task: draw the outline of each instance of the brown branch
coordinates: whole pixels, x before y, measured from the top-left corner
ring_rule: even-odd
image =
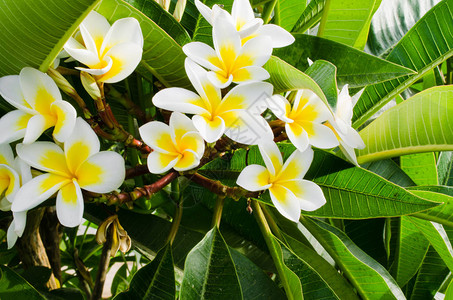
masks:
[[[218,195],[228,197],[237,200],[243,197],[257,197],[258,193],[249,192],[245,190],[240,187],[231,187],[224,185],[219,181],[210,179],[200,174],[196,173],[192,175],[186,175],[187,178],[192,181],[214,193]]]
[[[92,294],[91,299],[96,300],[101,299],[105,281],[110,261],[112,248],[112,244],[113,236],[117,232],[114,232],[114,226],[109,226],[107,234],[107,238],[105,243],[104,243],[102,252],[95,283]]]
[[[149,173],[149,170],[146,164],[142,165],[138,165],[132,168],[127,169],[126,172],[126,179],[129,179],[134,177],[143,175]]]

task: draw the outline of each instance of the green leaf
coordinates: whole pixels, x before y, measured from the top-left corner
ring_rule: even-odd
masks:
[[[277,24],[288,31],[290,31],[296,23],[298,21],[299,17],[306,8],[306,4],[298,0],[278,0],[274,12],[274,20],[278,20]]]
[[[239,280],[232,257],[226,244],[217,227],[215,227],[208,232],[201,242],[194,247],[189,253],[186,260],[184,268],[184,276],[181,285],[180,296],[181,300],[188,299],[241,299],[243,297]]]
[[[450,86],[440,86],[429,89],[417,94],[404,102],[386,111],[374,121],[362,130],[360,134],[367,148],[358,151],[358,162],[361,163],[415,153],[448,150],[453,150],[453,127],[450,126],[453,113],[453,103],[449,100],[453,95],[453,88]]]
[[[310,28],[320,21],[325,4],[327,0],[311,0],[299,18],[296,22],[291,32],[297,33],[303,33]]]
[[[410,300],[420,300],[433,299],[437,291],[441,285],[446,276],[448,275],[449,271],[445,264],[433,247],[429,247],[429,249],[426,255],[422,265],[416,277],[414,286],[411,293]]]
[[[327,0],[324,8],[323,13],[318,31],[318,36],[342,43],[362,50],[365,45],[366,39],[372,16],[381,2],[380,0],[359,0],[353,1],[343,0]],[[365,36],[362,32],[366,32]]]
[[[437,163],[437,167],[439,180],[439,184],[442,185],[453,186],[453,151],[444,151],[439,154],[438,162]]]
[[[403,299],[404,295],[394,279],[390,275],[386,269],[365,253],[352,242],[344,233],[333,227],[319,220],[302,217],[301,222],[327,251],[331,255],[350,282],[364,299]]]
[[[446,232],[441,224],[419,219],[414,217],[408,216],[409,219],[420,231],[430,243],[444,261],[447,266],[450,270],[453,270],[453,249]]]
[[[159,251],[154,259],[148,264],[139,270],[133,277],[128,291],[119,294],[113,299],[162,299],[175,300],[175,280],[171,245],[168,244]]]
[[[379,58],[363,52],[346,45],[326,39],[309,35],[301,34],[293,34],[296,40],[291,46],[277,49],[274,50],[274,54],[300,70],[305,70],[308,66],[307,57],[313,61],[320,60],[325,60],[334,64],[337,68],[337,79],[340,86],[348,84],[352,87],[361,87],[366,85],[373,84],[411,74],[415,74],[413,70]]]
[[[92,9],[101,1],[99,0],[50,0],[48,1],[39,0],[31,2],[25,1],[2,1],[0,4],[0,18],[2,21],[0,29],[0,76],[15,74],[19,73],[21,69],[27,66],[37,68],[44,72],[47,70],[61,50],[68,39],[75,31],[79,25]]]
[[[23,278],[15,272],[6,266],[0,265],[0,297],[3,299],[28,300],[41,300],[46,298],[41,295],[34,287]]]
[[[429,242],[420,232],[418,228],[414,223],[410,221],[408,216],[402,216],[397,222],[397,231],[392,231],[392,235],[395,234],[396,243],[395,258],[391,266],[389,271],[401,287],[405,286],[410,279],[415,275],[422,264],[429,247]]]
[[[417,195],[426,199],[439,202],[443,202],[443,204],[426,211],[422,213],[417,214],[419,217],[439,223],[448,226],[453,226],[453,187],[431,186],[420,186],[411,188],[412,192]]]
[[[402,170],[408,174],[417,185],[437,185],[438,183],[436,163],[436,158],[434,152],[429,152],[425,153],[421,153],[409,155],[404,155],[400,157],[400,163]]]
[[[283,292],[271,278],[252,262],[238,251],[230,247],[229,250],[234,263],[241,287],[244,300],[245,299],[286,299],[286,298]]]
[[[283,255],[283,262],[298,276],[303,287],[303,291],[304,299],[318,299],[322,298],[335,299],[358,299],[358,297],[353,291],[352,287],[338,271],[312,249],[289,236],[285,234],[284,238],[290,248],[289,250],[285,245],[281,243],[281,247]]]
[[[402,187],[414,186],[416,185],[413,181],[394,161],[390,159],[375,161],[360,165],[364,168],[377,174],[393,183],[394,183]]]
[[[170,35],[178,44],[182,46],[191,41],[191,39],[189,35],[182,25],[169,13],[162,8],[163,7],[153,0],[123,0],[134,7],[140,11],[153,21],[160,27]]]
[[[175,86],[187,88],[191,88],[191,85],[186,75],[184,67],[184,61],[186,57],[180,45],[151,19],[130,5],[120,0],[103,0],[97,11],[106,17],[111,23],[118,19],[128,17],[135,17],[140,23],[144,38],[144,43],[142,60],[136,70],[144,77],[151,81],[153,76],[157,78],[163,84],[167,87]]]
[[[372,19],[367,42],[367,51],[375,55],[380,55],[390,48],[391,49],[410,29],[419,19],[423,17],[425,13],[441,0],[426,0],[422,1],[416,0],[392,0],[390,1],[383,1]]]
[[[304,72],[309,76],[318,84],[323,91],[331,108],[335,110],[338,94],[336,78],[337,67],[329,62],[322,60],[317,60]]]
[[[427,13],[412,28],[401,40],[390,53],[387,60],[417,71],[417,75],[411,75],[402,77],[367,87],[354,108],[353,125],[356,128],[363,124],[369,119],[383,106],[417,80],[421,78],[430,70],[441,63],[449,57],[453,55],[453,24],[451,21],[453,18],[453,1],[449,0],[443,0]]]

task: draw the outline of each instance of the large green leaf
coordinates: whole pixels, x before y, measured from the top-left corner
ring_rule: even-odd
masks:
[[[436,158],[434,152],[428,152],[426,153],[421,153],[409,155],[405,155],[400,157],[400,163],[401,167],[406,174],[408,174],[417,185],[437,185],[438,183],[436,163]]]
[[[182,50],[181,46],[169,35],[152,20],[135,8],[121,0],[103,0],[97,11],[103,15],[111,22],[121,18],[130,17],[136,18],[140,23],[144,38],[144,43],[142,60],[137,68],[137,72],[151,81],[153,76],[163,83],[166,87],[174,86],[190,88],[191,85],[186,75],[184,67],[184,61],[186,57]]]
[[[362,167],[373,172],[390,181],[398,185],[404,187],[413,186],[417,185],[413,181],[394,161],[390,159],[375,161],[368,163],[362,165]]]
[[[3,299],[28,300],[42,300],[46,298],[39,293],[34,287],[23,278],[15,272],[6,266],[0,265],[0,298]]]
[[[373,15],[379,6],[381,0],[357,0],[353,1],[343,0],[327,0],[324,8],[323,13],[318,31],[318,36],[342,43],[359,49],[363,49],[365,45],[369,26]]]
[[[437,186],[421,186],[411,188],[412,192],[424,198],[443,203],[443,204],[426,211],[416,215],[425,219],[437,222],[444,225],[452,227],[453,225],[453,187]]]
[[[411,293],[410,300],[420,300],[433,299],[437,291],[448,274],[449,270],[443,261],[433,247],[429,247],[428,251],[418,273],[416,277],[414,286]]]
[[[191,39],[189,35],[182,25],[169,13],[162,8],[162,6],[153,0],[123,0],[128,3],[140,11],[153,21],[160,27],[168,33],[178,44],[182,46],[187,43],[191,41]]]
[[[289,236],[285,234],[285,239],[290,249],[288,249],[285,245],[281,244],[283,256],[283,260],[288,267],[297,275],[298,275],[303,287],[303,291],[304,299],[318,299],[322,298],[337,299],[358,299],[358,297],[353,291],[352,287],[338,271],[312,249]]]
[[[300,16],[305,9],[306,5],[303,1],[295,0],[278,0],[274,12],[274,21],[280,26],[285,29],[289,31],[291,30],[298,20]]]
[[[335,109],[338,95],[338,89],[337,85],[336,76],[337,68],[332,63],[322,60],[317,60],[304,72],[308,75],[318,84],[323,91],[331,108]]]
[[[381,55],[388,49],[393,47],[428,10],[438,3],[441,0],[383,0],[379,8],[372,19],[367,42],[367,50],[374,55]]]
[[[409,154],[432,151],[453,150],[453,127],[451,127],[451,116],[453,116],[453,104],[450,100],[453,95],[453,88],[450,86],[442,86],[429,89],[417,94],[404,102],[386,111],[374,121],[362,130],[360,134],[367,148],[358,151],[358,159],[359,163],[377,160]]]
[[[429,247],[429,242],[420,232],[417,226],[410,220],[408,216],[402,216],[398,221],[393,224],[397,226],[397,230],[391,232],[395,234],[396,246],[395,258],[390,268],[390,272],[400,286],[402,287],[416,274],[424,259]]]
[[[306,218],[301,218],[302,223],[335,260],[338,265],[350,282],[364,299],[403,299],[404,295],[393,278],[383,266],[370,257],[359,248],[342,232],[334,227],[316,219]]]
[[[304,33],[307,30],[316,24],[321,18],[322,14],[326,1],[327,0],[311,0],[299,18],[296,22],[292,30],[294,32]]]
[[[367,87],[354,108],[353,125],[356,128],[363,124],[372,116],[384,105],[408,87],[418,79],[423,77],[426,73],[449,57],[453,55],[453,20],[453,0],[443,0],[420,19],[395,47],[388,56],[387,60],[417,71],[419,73],[415,75],[406,76],[382,83],[377,84]]]
[[[33,67],[45,72],[52,63],[67,41],[90,11],[101,1],[99,0],[59,0],[13,1],[7,1],[5,0],[0,2],[0,41],[0,76],[14,74],[18,74],[22,68],[28,66]]]
[[[300,70],[305,70],[308,66],[307,57],[314,61],[322,59],[333,63],[337,68],[337,79],[340,86],[348,84],[352,87],[359,87],[384,81],[407,75],[414,74],[414,71],[405,67],[379,58],[363,52],[346,45],[326,39],[309,35],[301,34],[294,34],[296,41],[290,46],[274,50],[274,54]]]
[[[242,299],[242,294],[241,287],[235,266],[227,245],[226,244],[217,227],[215,227],[208,232],[201,242],[194,247],[189,253],[186,260],[184,268],[184,276],[181,284],[180,297],[182,300],[187,299]]]
[[[444,151],[439,154],[437,165],[439,184],[443,185],[452,186],[453,186],[453,151]]]
[[[134,276],[132,280],[128,291],[119,294],[114,298],[115,300],[128,299],[150,299],[175,300],[175,282],[173,262],[172,252],[170,243],[159,251],[153,261],[138,271]]]
[[[443,226],[437,223],[419,219],[414,217],[408,216],[409,219],[420,231],[430,243],[440,256],[451,271],[453,270],[453,248],[450,242],[447,234]]]

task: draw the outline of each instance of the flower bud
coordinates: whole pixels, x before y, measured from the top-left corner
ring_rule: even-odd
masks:
[[[49,68],[47,72],[47,73],[54,81],[61,90],[65,93],[69,95],[72,95],[77,94],[76,90],[72,86],[63,76],[63,75],[56,70],[52,68]]]
[[[95,100],[97,100],[101,98],[101,93],[96,81],[93,76],[86,72],[81,71],[80,74],[81,81],[83,86],[89,95]]]
[[[184,13],[186,5],[186,0],[178,0],[178,1],[175,8],[173,15],[175,19],[179,22],[180,22]]]

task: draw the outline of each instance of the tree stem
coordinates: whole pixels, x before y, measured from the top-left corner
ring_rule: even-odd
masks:
[[[96,300],[101,299],[105,281],[110,262],[112,247],[112,242],[113,234],[117,234],[113,230],[115,226],[109,226],[106,241],[103,246],[103,248],[101,256],[97,275],[91,298],[92,300]]]

